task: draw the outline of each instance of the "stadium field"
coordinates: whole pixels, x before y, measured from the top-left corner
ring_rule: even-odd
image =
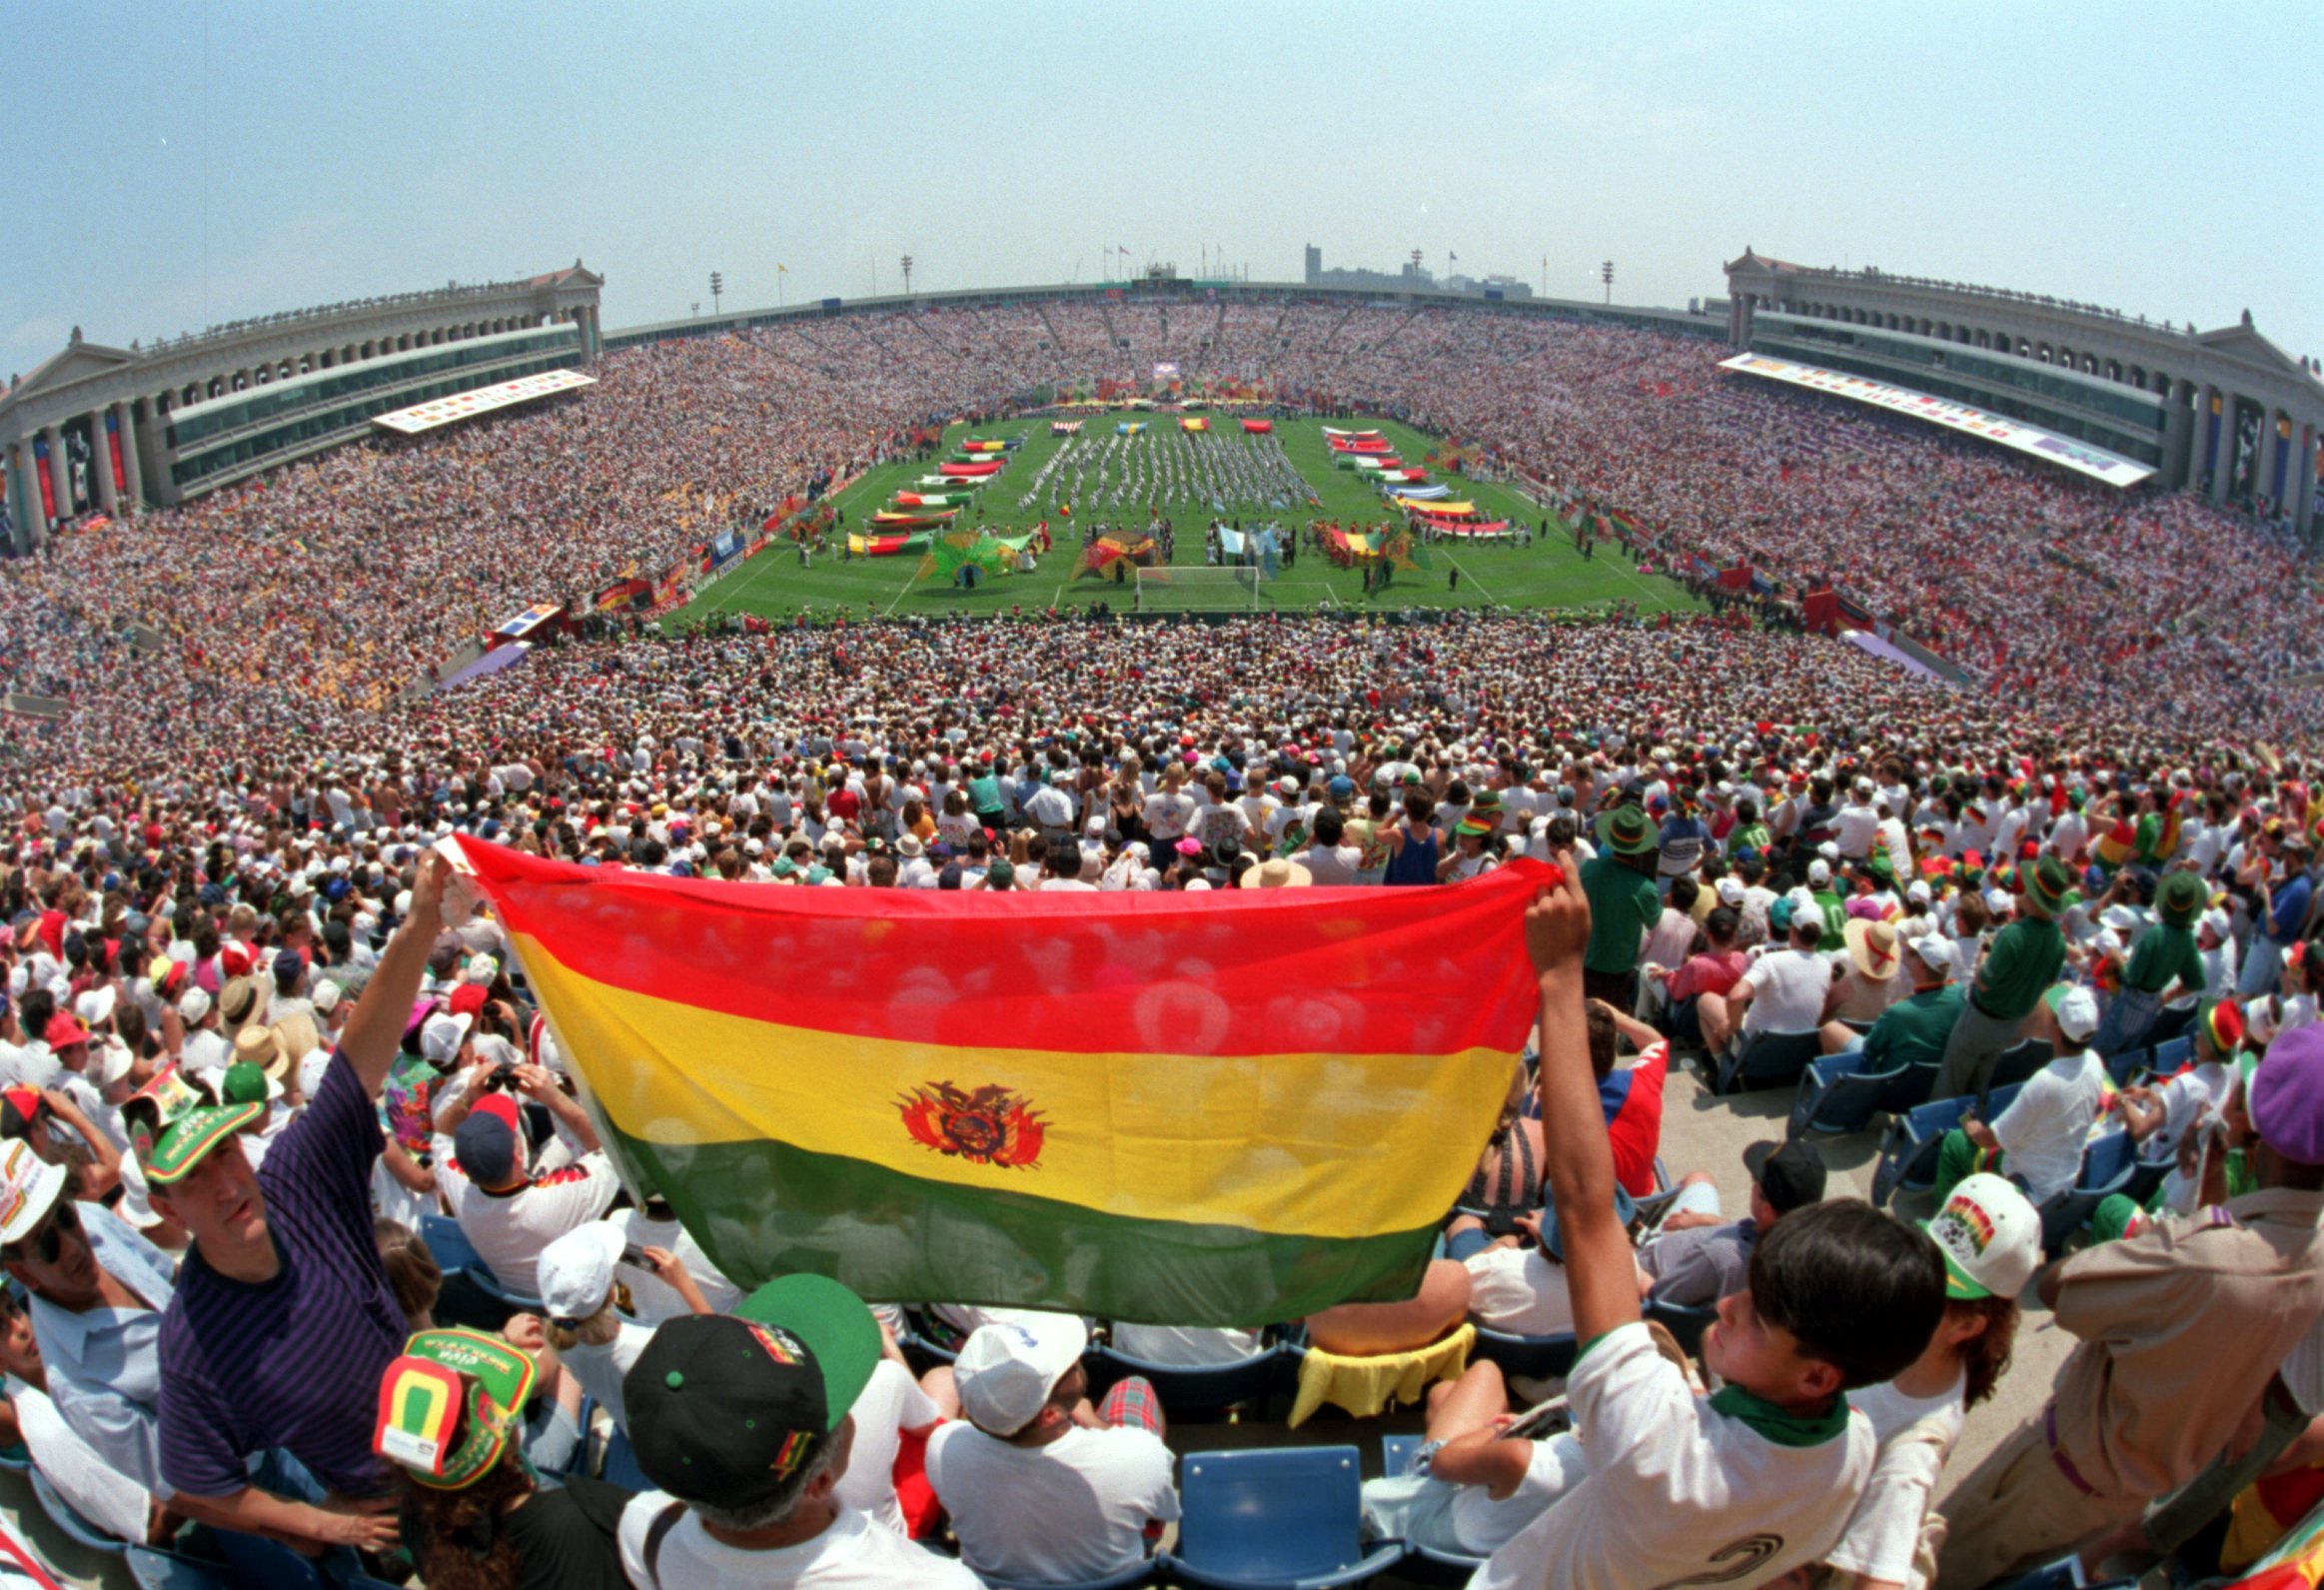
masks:
[[[837,532],[802,566],[794,546],[778,542],[711,583],[663,622],[681,630],[723,613],[772,619],[964,614],[981,617],[1106,601],[1118,611],[1129,609],[1135,586],[1076,578],[1083,527],[1093,521],[1142,536],[1149,519],[1145,505],[1084,499],[1059,512],[1063,470],[1036,490],[1033,479],[1065,444],[1045,418],[1000,421],[973,428],[977,438],[1022,439],[1007,467],[954,523],[1017,536],[1046,520],[1056,547],[1030,573],[989,580],[970,592],[918,574],[918,553],[841,560]],[[1558,515],[1505,486],[1466,480],[1424,463],[1440,443],[1390,420],[1334,421],[1340,429],[1378,429],[1413,463],[1491,516],[1523,522],[1535,531],[1533,545],[1435,543],[1426,549],[1424,570],[1396,572],[1387,590],[1366,594],[1360,569],[1340,569],[1304,547],[1276,582],[1256,581],[1259,607],[1281,610],[1504,606],[1593,610],[1630,602],[1646,613],[1702,606],[1674,580],[1639,573],[1612,543],[1585,561]],[[1274,438],[1316,502],[1279,510],[1263,503],[1228,503],[1224,515],[1183,502],[1163,508],[1174,529],[1173,572],[1203,569],[1205,528],[1214,517],[1297,532],[1319,519],[1353,530],[1385,526],[1393,517],[1357,471],[1334,468],[1319,420],[1277,420]],[[951,426],[933,458],[889,461],[850,484],[832,499],[847,533],[868,533],[872,516],[955,452],[972,428]],[[1252,599],[1201,575],[1160,585],[1150,575],[1143,590],[1148,611],[1252,606]],[[1178,415],[1090,411],[1081,434],[1085,443],[1110,437],[1119,421],[1145,421],[1150,429],[1132,447],[1173,444]],[[1219,415],[1197,446],[1242,450],[1249,444],[1235,416]]]

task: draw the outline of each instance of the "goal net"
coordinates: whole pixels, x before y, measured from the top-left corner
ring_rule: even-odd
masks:
[[[1170,567],[1137,569],[1136,612],[1203,611],[1251,611],[1261,606],[1259,570],[1239,567]]]

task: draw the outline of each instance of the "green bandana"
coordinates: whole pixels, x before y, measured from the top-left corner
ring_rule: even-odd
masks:
[[[1800,1416],[1737,1386],[1729,1385],[1713,1396],[1710,1403],[1717,1413],[1740,1420],[1765,1439],[1777,1445],[1802,1448],[1817,1445],[1841,1434],[1846,1428],[1850,1410],[1844,1396],[1835,1396],[1831,1409],[1822,1416]]]

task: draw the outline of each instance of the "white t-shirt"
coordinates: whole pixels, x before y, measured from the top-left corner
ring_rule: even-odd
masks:
[[[1453,1501],[1450,1518],[1454,1536],[1465,1552],[1478,1557],[1490,1557],[1588,1476],[1588,1466],[1580,1438],[1570,1431],[1535,1443],[1526,1474],[1515,1491],[1507,1499],[1495,1501],[1486,1485],[1462,1485]]]
[[[851,1410],[855,1425],[848,1466],[836,1489],[841,1502],[904,1535],[908,1527],[894,1487],[893,1473],[903,1429],[919,1429],[937,1422],[942,1413],[903,1366],[890,1359],[882,1357]]]
[[[1142,1429],[1076,1427],[1042,1447],[1019,1447],[993,1437],[965,1422],[940,1426],[927,1445],[927,1478],[951,1515],[965,1564],[998,1579],[1036,1583],[1068,1583],[1107,1576],[1130,1566],[1145,1555],[1145,1528],[1150,1521],[1170,1522],[1180,1517],[1170,1451],[1158,1437]]]
[[[959,1562],[936,1555],[843,1505],[830,1527],[802,1545],[766,1550],[744,1551],[713,1540],[690,1510],[667,1531],[651,1577],[645,1567],[646,1543],[655,1519],[673,1500],[664,1493],[649,1490],[632,1499],[622,1512],[618,1535],[623,1569],[631,1584],[643,1590],[784,1590],[788,1587],[816,1590],[983,1590],[979,1578]]]
[[[1881,1581],[1908,1584],[1921,1528],[1946,1459],[1963,1426],[1965,1373],[1945,1393],[1918,1399],[1898,1392],[1890,1381],[1849,1393],[1850,1404],[1867,1417],[1880,1446],[1872,1474],[1838,1544],[1823,1559],[1835,1569]],[[1909,1429],[1914,1431],[1912,1439],[1896,1439]]]
[[[1473,1255],[1464,1262],[1472,1278],[1471,1308],[1479,1323],[1498,1331],[1526,1335],[1552,1335],[1574,1330],[1568,1271],[1536,1249],[1495,1246]]]
[[[2072,1186],[2077,1178],[2090,1127],[2100,1112],[2107,1077],[2102,1060],[2086,1049],[2079,1054],[2052,1060],[2034,1074],[1990,1126],[2004,1154],[2004,1169],[2026,1182],[2027,1196],[2037,1205]]]
[[[1183,836],[1196,809],[1196,803],[1192,797],[1182,793],[1175,794],[1157,793],[1147,797],[1143,805],[1143,820],[1156,843],[1171,841]]]
[[[573,1372],[584,1391],[606,1412],[616,1428],[626,1434],[627,1428],[622,1386],[626,1374],[653,1338],[653,1328],[620,1321],[613,1341],[599,1345],[576,1345],[560,1353],[562,1364]]]
[[[1743,981],[1754,988],[1754,995],[1744,1014],[1743,1032],[1747,1037],[1763,1032],[1802,1032],[1815,1029],[1832,980],[1830,964],[1821,954],[1785,946],[1762,955],[1744,973]]]
[[[1588,1478],[1497,1552],[1472,1578],[1472,1590],[1650,1590],[1673,1583],[1759,1585],[1822,1557],[1838,1539],[1872,1470],[1875,1442],[1868,1422],[1851,1415],[1841,1434],[1808,1447],[1769,1442],[1743,1420],[1717,1412],[1656,1349],[1643,1322],[1631,1322],[1602,1337],[1582,1356],[1568,1387],[1590,1472]]]
[[[453,1165],[440,1166],[453,1173],[438,1176],[460,1227],[502,1286],[521,1296],[534,1296],[539,1283],[538,1260],[543,1248],[566,1232],[602,1216],[621,1187],[609,1160],[601,1151],[585,1155],[576,1163],[535,1177],[531,1183],[508,1195],[482,1191]]]

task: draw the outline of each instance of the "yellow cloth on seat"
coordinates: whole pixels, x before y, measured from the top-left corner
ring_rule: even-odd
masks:
[[[1431,1383],[1456,1379],[1465,1371],[1476,1336],[1475,1325],[1465,1322],[1453,1333],[1426,1347],[1393,1354],[1367,1357],[1341,1356],[1310,1347],[1300,1362],[1298,1392],[1288,1425],[1296,1428],[1328,1402],[1359,1418],[1376,1415],[1391,1403],[1418,1403]]]

